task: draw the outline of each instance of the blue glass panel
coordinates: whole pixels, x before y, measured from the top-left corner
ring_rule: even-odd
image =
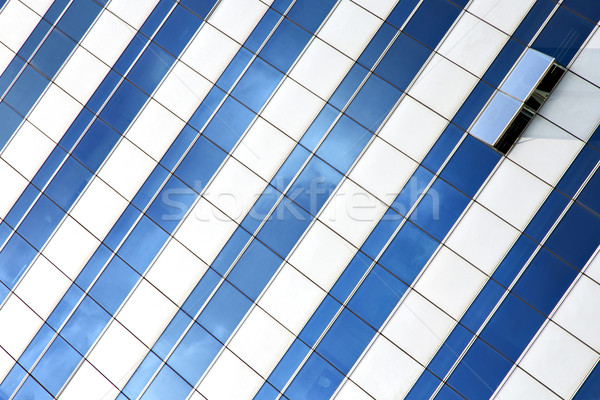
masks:
[[[388,114],[400,96],[401,92],[375,75],[371,75],[354,99],[346,111],[346,114],[368,129],[374,132]]]
[[[473,197],[489,174],[500,159],[500,155],[491,148],[472,137],[468,135],[454,154],[442,172],[440,176],[449,182],[454,186],[471,197]]]
[[[132,83],[148,94],[151,94],[168,71],[176,59],[155,43],[150,43],[148,47],[142,54],[128,74],[127,77]]]
[[[63,165],[47,187],[45,193],[55,201],[62,209],[67,210],[71,207],[77,198],[92,178],[92,173],[84,166],[72,157],[68,157]]]
[[[482,79],[493,86],[497,87],[521,54],[525,49],[524,45],[516,40],[510,38],[496,58],[487,70]],[[539,3],[538,1],[534,7]]]
[[[283,390],[284,386],[300,364],[310,349],[310,348],[300,341],[296,339],[279,362],[269,377],[267,381],[279,390]]]
[[[368,255],[372,259],[374,260],[383,248],[387,241],[398,227],[400,223],[404,218],[390,208],[386,212],[361,247],[361,251]]]
[[[552,0],[537,0],[531,9],[521,23],[513,35],[517,39],[524,43],[529,43],[530,41],[541,26],[550,13],[557,4]]]
[[[243,229],[238,228],[230,238],[217,257],[211,264],[211,269],[215,270],[218,274],[224,275],[229,268],[240,253],[246,244],[251,239],[251,235]]]
[[[327,137],[318,149],[316,154],[335,168],[342,172],[346,172],[367,143],[371,139],[372,134],[361,126],[344,115],[338,121]]]
[[[429,49],[406,34],[400,34],[378,65],[375,70],[376,73],[400,89],[405,90],[420,69],[431,53],[431,49]]]
[[[163,183],[170,176],[169,171],[159,164],[155,167],[153,171],[136,194],[131,202],[134,205],[139,209],[143,209],[147,206]],[[180,200],[178,195],[174,194],[174,198],[176,201]],[[165,199],[165,205],[168,205],[169,197]],[[169,215],[175,211],[171,209],[169,213]]]
[[[448,385],[444,384],[437,395],[436,395],[435,399],[444,400],[463,400],[464,398],[452,388]]]
[[[186,382],[166,364],[157,375],[142,396],[141,399],[146,400],[161,400],[165,399],[176,400],[184,400],[192,390],[192,386]]]
[[[436,172],[441,166],[464,133],[464,131],[454,125],[450,124],[443,132],[425,158],[422,164],[431,171]]]
[[[426,188],[435,175],[421,166],[418,167],[392,204],[391,207],[403,216],[405,216],[415,203]],[[403,219],[396,215],[397,216],[387,216],[394,220]]]
[[[81,355],[76,352],[63,338],[57,337],[35,368],[32,373],[33,377],[47,389],[52,395],[56,396],[63,385],[81,360]]]
[[[64,327],[61,332],[62,337],[70,343],[79,353],[84,354],[88,351],[111,318],[112,317],[87,295],[77,308]]]
[[[435,48],[446,32],[460,13],[460,9],[453,4],[445,0],[425,0],[419,7],[415,13],[411,18],[404,31],[413,37],[431,48]]]
[[[303,210],[297,205],[287,198],[284,198],[274,211],[272,216],[261,229],[258,235],[258,238],[281,256],[285,257],[293,247],[309,224],[312,218]]]
[[[344,108],[369,71],[359,64],[355,64],[346,75],[338,87],[329,100],[329,103],[340,110]],[[327,129],[326,127],[323,132]]]
[[[287,17],[309,31],[314,34],[336,2],[335,0],[304,0],[306,1],[296,2],[290,11],[288,12]]]
[[[4,220],[8,225],[14,228],[18,225],[22,217],[27,213],[29,208],[37,199],[40,193],[40,192],[37,188],[30,184],[29,184],[16,203],[14,204],[9,213]]]
[[[494,93],[494,88],[485,82],[483,81],[479,81],[469,96],[452,119],[452,122],[466,131],[485,106],[487,102]]]
[[[86,264],[84,269],[80,272],[75,281],[75,283],[85,290],[87,290],[104,265],[107,263],[112,253],[107,247],[101,244],[94,253],[90,260]]]
[[[541,243],[546,234],[559,217],[562,212],[569,202],[568,198],[556,190],[553,190],[528,225],[524,232],[527,235],[536,241]]]
[[[71,286],[66,293],[62,298],[59,303],[54,309],[49,317],[46,321],[50,326],[57,331],[64,322],[76,305],[79,300],[84,293],[81,289],[74,285]]]
[[[359,251],[353,258],[333,287],[329,293],[340,302],[345,301],[373,261]],[[379,245],[383,246],[383,242]]]
[[[505,292],[505,288],[501,287],[498,283],[490,279],[483,288],[469,307],[463,316],[460,321],[465,327],[475,333],[480,327],[501,298],[501,297]]]
[[[512,282],[538,245],[525,235],[521,235],[509,252],[504,258],[492,276],[498,282],[505,287],[510,286]]]
[[[446,375],[450,370],[454,363],[473,337],[473,334],[465,329],[462,325],[456,325],[451,334],[447,337],[445,341],[434,357],[430,362],[428,367],[435,375],[442,377]]]
[[[272,386],[267,382],[263,384],[261,388],[254,397],[253,399],[256,400],[275,400],[279,394],[280,392],[278,391]]]
[[[497,92],[486,108],[480,116],[470,132],[474,136],[486,142],[491,145],[494,145],[509,124],[522,106],[520,101],[501,92]]]
[[[192,11],[198,16],[203,19],[206,17],[215,4],[215,0],[183,0],[179,3]]]
[[[301,166],[308,158],[310,154],[304,147],[296,146],[279,170],[270,183],[281,192],[290,184],[293,178],[297,173]]]
[[[58,22],[57,27],[72,38],[77,41],[82,37],[101,10],[103,6],[92,0],[79,0],[71,3],[69,7]]]
[[[287,72],[304,47],[308,42],[312,35],[290,20],[284,19],[277,29],[269,39],[258,55],[268,62],[280,71]]]
[[[276,87],[283,77],[283,74],[271,66],[261,59],[256,58],[251,65],[246,71],[241,79],[237,84],[232,92],[232,96],[236,97],[239,101],[255,112],[259,111]]]
[[[272,9],[268,9],[259,22],[255,27],[252,32],[248,38],[244,43],[245,47],[252,52],[257,53],[260,47],[269,34],[281,17],[281,15]]]
[[[332,395],[344,377],[339,371],[317,354],[312,354],[284,393],[284,396],[289,399],[300,400],[320,400],[330,399]]]
[[[9,399],[12,394],[17,388],[21,383],[23,379],[27,376],[27,372],[18,364],[15,364],[0,385],[0,398],[5,399]]]
[[[120,137],[118,133],[100,120],[96,119],[88,131],[83,137],[74,150],[72,154],[92,171],[96,171],[102,163],[108,154]]]
[[[556,188],[569,196],[573,197],[578,189],[600,159],[600,152],[589,146],[584,146],[575,160],[569,167],[557,185]]]
[[[600,395],[600,364],[596,364],[595,367],[579,389],[576,394],[573,398],[573,400],[596,400]]]
[[[143,216],[139,221],[119,250],[117,254],[128,264],[139,273],[143,274],[146,269],[158,253],[169,236],[164,230],[146,216]]]
[[[54,27],[47,21],[51,21],[53,19],[48,18],[48,14],[59,7],[61,12],[69,1],[64,0],[59,1],[55,1],[47,12],[45,18],[46,19],[41,19],[33,31],[19,50],[17,54],[25,60],[29,59],[36,49],[41,43],[46,35]],[[0,84],[0,91],[6,90],[6,87]],[[11,63],[20,60],[19,57],[15,57]],[[8,71],[6,69],[3,75]]]
[[[102,111],[100,115],[106,122],[118,131],[122,133],[124,132],[148,98],[149,97],[127,81],[123,81],[111,99]]]
[[[553,59],[547,55],[539,52],[532,49],[528,49],[504,82],[500,88],[504,92],[522,101],[526,100],[530,92],[535,88],[537,83],[542,77],[549,66],[553,63]]]
[[[41,47],[40,47],[31,61],[31,65],[35,67],[47,77],[52,78],[66,59],[76,44],[74,41],[58,30],[54,29],[47,38]]]
[[[38,200],[35,205],[30,211],[18,229],[18,232],[34,247],[39,251],[66,213],[46,196],[41,196]]]
[[[303,341],[307,345],[314,346],[319,338],[325,331],[330,322],[333,320],[336,314],[342,306],[340,302],[328,295],[322,301],[317,309],[310,318],[302,330],[299,335],[299,339]]]
[[[86,104],[86,113],[88,109],[95,113],[98,113],[105,101],[109,98],[113,91],[118,85],[122,78],[120,74],[113,70],[110,70],[103,80],[100,85],[95,91],[91,97]],[[77,130],[78,135],[84,130],[85,126],[84,125],[81,129]]]
[[[587,0],[566,0],[561,4],[566,7],[567,7],[589,19],[591,21],[595,23],[599,21],[600,17],[600,5],[596,2],[591,2]]]
[[[263,220],[265,219],[280,196],[280,192],[270,185],[264,191],[241,223],[241,227],[250,232],[255,232],[259,227]]]
[[[160,161],[161,165],[168,170],[172,170],[176,165],[179,160],[193,141],[199,134],[198,131],[193,128],[189,125],[186,125],[180,132],[172,143],[167,151]]]
[[[183,311],[179,310],[170,322],[166,329],[162,332],[160,337],[154,345],[152,351],[157,354],[160,358],[165,359],[189,326],[193,323],[192,318]],[[211,272],[210,269],[207,274]],[[208,296],[210,292],[205,295]]]
[[[303,136],[300,141],[300,144],[308,149],[314,149],[318,142],[320,140],[339,114],[340,113],[328,104],[327,103],[312,123]]]
[[[204,135],[223,149],[227,151],[231,150],[236,142],[239,140],[243,133],[249,125],[255,114],[243,105],[233,98],[229,97],[224,103],[203,132]]]
[[[200,137],[193,146],[182,162],[175,171],[175,175],[189,186],[197,191],[201,191],[206,185],[227,154],[204,137]]]
[[[160,29],[154,39],[156,43],[163,47],[172,54],[178,56],[203,21],[183,7],[177,6],[169,16],[168,19]]]
[[[415,382],[410,391],[406,396],[404,400],[420,400],[425,398],[429,398],[434,392],[437,388],[441,381],[440,379],[427,370],[424,370],[419,379]]]
[[[358,62],[355,66],[360,65],[370,69],[372,68],[392,39],[397,32],[397,29],[385,22],[379,29],[360,56]],[[392,13],[392,14],[401,8],[397,5]],[[389,16],[387,22],[392,23]],[[400,3],[407,3],[407,1],[400,1]],[[416,0],[408,0],[412,2]]]
[[[116,311],[140,277],[135,271],[128,266],[120,258],[114,257],[98,279],[94,284],[90,291],[90,295],[109,312],[112,314]]]
[[[103,244],[112,250],[116,251],[121,242],[126,236],[131,228],[140,216],[141,212],[132,205],[130,203],[117,221],[103,241]]]
[[[144,49],[148,39],[138,32],[130,42],[113,67],[113,69],[121,75],[125,76],[130,67],[134,64],[135,60]],[[155,31],[147,33],[150,35]],[[164,16],[161,15],[161,20]]]
[[[174,229],[186,214],[198,196],[196,192],[186,185],[175,176],[171,176],[160,192],[150,206],[146,213],[148,217],[161,226],[167,232],[172,233]],[[161,238],[163,234],[159,234]]]
[[[243,71],[251,60],[254,54],[243,48],[241,48],[230,63],[217,81],[216,85],[224,90],[230,90],[235,81],[239,78]]]
[[[3,100],[15,109],[14,110],[23,115],[27,114],[42,92],[49,82],[47,78],[42,75],[31,66],[27,66],[12,87]],[[10,117],[11,122],[15,117]]]
[[[160,366],[162,361],[153,353],[151,351],[143,360],[122,390],[122,392],[128,399],[137,398],[153,375]]]
[[[55,398],[47,391],[37,382],[33,378],[29,377],[21,387],[16,395],[11,399],[18,400],[28,400],[32,399],[39,400],[49,399],[50,400]]]
[[[317,157],[313,157],[308,163],[289,190],[287,196],[313,215],[316,215],[342,178],[342,175]]]
[[[397,28],[401,28],[404,23],[419,2],[419,0],[400,0],[396,5],[388,17],[386,21]]]
[[[600,214],[600,172],[595,172],[594,174],[577,198],[577,201],[597,214]],[[578,179],[581,181],[587,177],[583,176]]]

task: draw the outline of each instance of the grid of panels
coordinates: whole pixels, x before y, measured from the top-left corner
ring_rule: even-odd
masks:
[[[479,0],[459,6],[446,0],[391,4],[345,1],[319,5],[317,13],[309,0],[292,2],[221,2],[199,6],[190,2],[146,4],[146,15],[129,2],[110,1],[87,33],[56,76],[33,62],[44,46],[36,50],[27,67],[54,80],[29,112],[27,100],[4,98],[6,113],[18,115],[2,154],[7,184],[16,193],[4,201],[2,263],[14,271],[2,280],[5,292],[0,318],[13,329],[2,338],[6,371],[0,390],[22,396],[89,398],[90,392],[122,398],[183,397],[218,398],[290,398],[423,396],[418,385],[426,374],[445,381],[430,396],[490,397],[496,376],[483,384],[490,392],[470,393],[463,387],[483,378],[460,376],[461,367],[477,364],[467,357],[480,342],[517,365],[498,393],[518,398],[537,389],[569,398],[597,359],[595,351],[572,349],[587,366],[566,369],[574,376],[555,389],[553,379],[536,369],[536,353],[548,356],[543,344],[559,336],[548,323],[521,361],[513,343],[504,344],[492,317],[484,329],[460,318],[487,279],[503,291],[509,287],[522,303],[545,316],[552,311],[551,295],[529,298],[504,276],[495,278],[501,259],[523,239],[579,270],[598,244],[593,229],[581,248],[572,226],[593,216],[594,129],[598,121],[593,62],[593,38],[574,61],[572,69],[506,160],[464,132],[520,54],[514,47],[531,45],[568,64],[594,27],[595,9],[576,2],[502,3],[503,10]],[[437,349],[456,326],[478,336],[444,375],[432,365]],[[123,52],[92,47],[108,32],[123,40]],[[568,45],[557,46],[552,35],[570,28]],[[541,322],[516,345],[527,345]],[[428,333],[434,335],[426,345],[414,341]],[[401,380],[385,377],[397,370],[407,375]],[[536,257],[527,256],[522,265],[535,265]],[[31,143],[38,162],[30,161]],[[561,276],[567,287],[574,277]],[[108,153],[92,154],[104,145]],[[437,18],[435,28],[423,24]]]

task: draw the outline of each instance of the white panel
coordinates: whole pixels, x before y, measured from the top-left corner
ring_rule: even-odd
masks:
[[[381,20],[363,9],[349,0],[342,0],[335,9],[317,36],[322,39],[348,56],[356,60],[381,24]]]
[[[387,338],[425,366],[435,354],[455,324],[453,320],[416,292],[411,290],[382,331]]]
[[[264,179],[270,181],[275,173],[283,163],[294,146],[294,142],[270,124],[259,117],[248,131],[234,151],[232,155]]]
[[[10,371],[15,364],[15,360],[5,351],[0,346],[0,380],[3,380]]]
[[[381,202],[349,180],[345,180],[342,184],[331,200],[325,207],[319,219],[357,247],[363,242],[386,210],[386,206]]]
[[[509,249],[519,233],[517,230],[481,206],[477,203],[473,203],[446,241],[446,245],[466,259],[487,274],[490,275]]]
[[[409,97],[404,97],[381,130],[379,136],[384,139],[403,152],[417,161],[421,161],[438,138],[446,125],[447,121],[426,107]]]
[[[370,396],[358,386],[350,380],[345,380],[342,384],[337,394],[333,398],[336,400],[370,400],[373,398]]]
[[[392,10],[397,1],[395,0],[354,0],[354,2],[360,5],[376,15],[384,20]]]
[[[585,274],[597,282],[600,282],[600,254],[596,253],[591,260],[588,260],[588,265],[585,271]]]
[[[16,288],[15,293],[35,312],[42,318],[47,318],[68,288],[72,282],[47,260],[43,257],[38,257],[28,270]]]
[[[50,84],[38,103],[32,111],[28,118],[30,122],[56,142],[59,142],[63,135],[81,110],[81,105],[60,88],[54,84]]]
[[[511,33],[514,31],[535,1],[536,0],[504,0],[500,1],[494,0],[474,0],[469,6],[467,10],[472,13],[507,33]]]
[[[12,51],[2,43],[0,43],[0,73],[3,72],[10,63],[15,55],[16,54]]]
[[[581,139],[585,141],[591,136],[600,118],[600,89],[592,84],[569,72],[566,72],[564,77],[557,86],[552,94],[544,104],[539,113],[569,132]]]
[[[325,294],[324,292],[293,268],[286,263],[263,294],[258,303],[267,312],[287,328],[296,334],[298,334],[307,320],[323,298]]]
[[[188,121],[213,85],[206,79],[178,60],[173,69],[167,76],[159,88],[154,95],[154,98],[164,106],[184,121]]]
[[[600,86],[600,69],[597,67],[600,63],[600,30],[596,30],[594,34],[571,66],[571,70],[585,79],[593,83],[597,86]]]
[[[159,161],[183,127],[185,123],[171,112],[152,99],[151,99],[134,122],[125,136],[154,159],[154,160]]]
[[[267,184],[255,174],[236,160],[229,157],[206,191],[204,197],[231,218],[240,223],[245,216]]]
[[[8,46],[15,54],[27,39],[41,18],[26,6],[19,1],[9,1],[2,10],[0,14],[0,36],[4,45]]]
[[[72,218],[68,215],[61,225],[56,231],[44,249],[43,254],[55,265],[73,281],[97,248],[100,242],[95,237]]]
[[[578,338],[600,352],[600,309],[597,304],[600,304],[600,286],[586,276],[583,275],[558,309],[553,318],[553,320]]]
[[[149,347],[152,346],[178,310],[176,306],[145,280],[142,280],[120,310],[116,318],[130,331],[138,338]]]
[[[82,104],[86,104],[109,71],[110,68],[85,49],[81,47],[77,47],[71,57],[55,79],[55,83],[72,96]]]
[[[271,371],[283,356],[288,347],[294,341],[294,336],[271,317],[258,307],[254,307],[250,313],[228,345],[229,349],[233,352],[258,373],[266,379]]]
[[[112,12],[129,24],[137,28],[141,26],[149,14],[159,1],[157,0],[113,0],[108,3],[108,10]]]
[[[508,154],[511,159],[551,185],[555,185],[583,146],[583,142],[541,117],[536,117],[527,128],[515,144]]]
[[[94,179],[88,187],[73,209],[71,215],[97,238],[103,238],[107,234],[126,207],[128,203],[116,192],[99,179]]]
[[[83,399],[90,400],[101,400],[111,398],[115,398],[120,392],[88,362],[84,360],[77,372],[57,398],[61,400],[79,400]]]
[[[54,148],[55,144],[49,138],[27,121],[24,122],[14,136],[11,141],[2,154],[3,158],[30,181]]]
[[[0,187],[2,187],[2,196],[0,196],[0,218],[3,219],[10,210],[28,184],[28,181],[24,178],[8,164],[4,160],[0,159]]]
[[[317,220],[310,228],[290,257],[288,262],[294,266],[301,272],[318,285],[327,290],[331,287],[339,275],[343,271],[355,252],[354,248],[338,235]]]
[[[115,385],[121,388],[126,384],[130,376],[134,373],[137,366],[148,352],[148,348],[145,346],[121,325],[117,322],[113,321],[103,334],[87,357],[88,361],[93,365]]]
[[[201,198],[192,209],[189,214],[181,225],[175,236],[178,240],[192,251],[206,263],[210,265],[237,226],[233,221],[228,218],[220,211],[208,203],[205,199]]]
[[[324,99],[328,99],[337,87],[348,71],[353,64],[352,60],[319,39],[315,39],[309,45],[305,52],[291,71],[290,76],[304,86]]]
[[[50,6],[53,2],[53,0],[20,0],[20,1],[28,6],[39,15],[44,15]]]
[[[435,304],[451,316],[458,320],[470,304],[485,282],[485,275],[446,248],[442,247],[420,278],[415,286],[415,290]]]
[[[587,347],[555,324],[550,322],[543,330],[519,364],[522,368],[563,398],[571,398],[585,377],[598,359],[598,355],[594,351]]]
[[[559,400],[559,397],[558,397],[545,387],[520,369],[515,369],[501,388],[498,393],[494,398],[497,400],[520,400],[524,399],[547,400]]]
[[[215,82],[229,63],[241,46],[213,27],[205,24],[201,28],[197,35],[191,42],[189,46],[181,57],[181,60],[187,64],[210,81]]]
[[[99,17],[93,27],[87,34],[81,43],[82,46],[105,63],[110,66],[114,65],[118,58],[125,49],[134,36],[136,31],[116,16],[110,12],[103,12]],[[156,1],[135,1],[139,4],[136,13],[145,20],[151,11]],[[140,21],[135,27],[137,29],[142,26]],[[121,7],[126,2],[120,1]]]
[[[226,349],[219,357],[208,372],[199,385],[198,390],[207,400],[236,399],[249,399],[260,387],[263,384],[264,380],[241,361],[228,350]]]
[[[476,77],[468,72],[440,56],[436,54],[427,65],[408,93],[445,117],[451,119],[478,81]]]
[[[299,140],[323,106],[324,102],[316,96],[287,77],[282,84],[261,114],[263,118],[270,122],[294,139]]]
[[[10,329],[0,329],[0,346],[14,358],[18,358],[28,345],[31,339],[42,325],[44,321],[39,317],[19,299],[15,295],[10,295],[0,310],[0,326],[5,327],[10,327]]]
[[[208,266],[178,242],[174,240],[170,240],[159,257],[152,266],[146,277],[148,281],[154,285],[175,303],[181,306],[204,273],[207,270]]]
[[[141,186],[153,170],[156,164],[149,156],[125,139],[120,141],[98,173],[98,176],[119,193],[127,199],[131,201]]]
[[[349,377],[370,394],[370,395],[379,400],[394,400],[403,398],[407,393],[415,381],[423,370],[423,367],[395,346],[384,337],[378,336],[356,368]]]
[[[349,177],[368,191],[387,204],[391,204],[399,192],[408,180],[418,165],[409,158],[382,140],[376,138],[361,157],[351,172]]]
[[[485,22],[465,12],[446,38],[439,49],[439,53],[445,56],[479,77],[483,76],[487,68],[496,57],[508,39],[508,36]]]
[[[235,40],[239,43],[243,43],[253,28],[254,28],[268,8],[265,4],[257,0],[222,0],[219,4],[217,8],[209,20],[212,25],[226,34]]]
[[[551,188],[534,176],[509,160],[505,159],[485,186],[477,199],[480,203],[514,226],[519,229],[523,229],[547,195]]]

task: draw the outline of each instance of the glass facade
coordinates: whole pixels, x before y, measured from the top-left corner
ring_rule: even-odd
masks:
[[[597,399],[600,395],[600,112],[600,2],[581,0],[0,0],[0,399],[258,399],[441,399]]]

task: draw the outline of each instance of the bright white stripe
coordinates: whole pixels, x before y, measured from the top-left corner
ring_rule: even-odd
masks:
[[[600,86],[600,69],[596,67],[600,64],[600,31],[596,29],[589,41],[584,47],[571,66],[571,71],[572,71],[597,86]]]
[[[468,5],[467,11],[475,15],[501,30],[508,33],[513,32],[518,26],[521,21],[535,2],[535,0],[474,0]]]
[[[17,52],[25,42],[35,28],[50,5],[50,1],[39,2],[39,7],[36,7],[36,11],[40,12],[40,15],[37,14],[20,1],[16,0],[9,0],[0,13],[0,36],[4,45],[8,47],[13,53]],[[0,65],[2,72],[7,65]]]

